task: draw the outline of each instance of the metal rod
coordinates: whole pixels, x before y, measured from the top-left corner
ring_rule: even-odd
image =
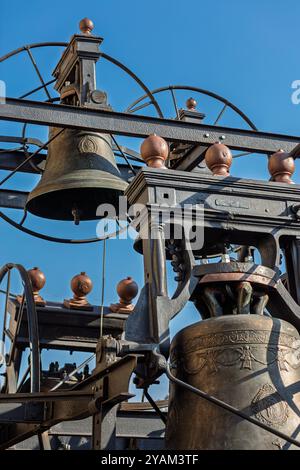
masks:
[[[244,156],[249,155],[253,152],[241,152],[232,156],[234,157],[232,158],[238,158]]]
[[[105,285],[105,275],[106,255],[106,241],[104,238],[103,245],[102,265],[102,278],[101,295],[101,299],[100,318],[100,338],[102,337],[103,333],[103,323],[104,309],[104,305]]]
[[[52,137],[44,144],[40,147],[32,154],[28,157],[21,163],[3,179],[0,182],[0,186],[6,182],[9,179],[18,171],[29,161],[35,156],[42,150],[44,149],[56,138],[65,130],[63,129],[61,129],[56,135]]]
[[[144,389],[144,394],[148,401],[152,406],[153,408],[156,412],[165,425],[167,424],[167,419],[161,411],[154,400],[152,398],[148,392],[148,390],[146,389]]]
[[[45,125],[103,132],[116,135],[123,135],[139,137],[146,137],[151,134],[155,133],[169,141],[176,142],[192,143],[208,145],[217,141],[223,136],[222,141],[232,149],[268,154],[272,154],[280,148],[287,152],[292,151],[299,142],[299,136],[291,136],[245,129],[230,128],[222,126],[216,126],[200,123],[187,122],[178,120],[128,114],[104,110],[53,104],[7,98],[5,103],[0,106],[0,119],[34,123],[40,125]]]
[[[22,280],[24,288],[21,305],[19,309],[15,334],[11,342],[10,355],[8,360],[8,364],[10,366],[16,345],[16,339],[20,330],[25,300],[26,298],[26,308],[28,327],[29,346],[30,356],[30,392],[39,392],[40,388],[40,357],[39,338],[37,316],[30,278],[27,272],[23,266],[19,264],[7,263],[0,270],[0,284],[7,272],[14,268],[18,270]]]
[[[24,223],[26,219],[28,214],[26,209],[24,209],[24,212],[21,220],[19,224],[22,226]]]
[[[170,380],[183,388],[188,390],[206,400],[222,408],[259,427],[291,443],[300,448],[300,441],[297,440],[263,423],[232,406],[203,391],[196,388],[191,385],[184,382],[177,378],[172,374],[170,369],[170,365],[165,361],[165,371],[167,376]]]
[[[227,107],[227,104],[225,104],[218,115],[214,123],[214,125],[218,125],[217,124],[223,115]]]
[[[143,109],[153,104],[151,103],[153,102],[149,101],[145,103],[129,110],[125,112],[131,113],[130,114],[142,109]]]
[[[21,391],[20,390],[23,385],[24,384],[27,377],[30,371],[30,357],[29,359],[29,364],[25,371],[21,380],[19,383],[17,390],[17,393]]]
[[[211,91],[197,87],[193,86],[185,85],[168,85],[170,86],[161,87],[151,91],[152,95],[162,92],[167,91],[171,88],[175,90],[186,90],[192,91],[209,96],[212,98],[225,104],[242,117],[252,129],[257,130],[256,126],[253,123],[240,109],[236,107],[233,103],[219,95]],[[131,109],[146,98],[148,95],[143,95],[132,103],[126,110],[125,112],[130,112]]]
[[[49,236],[32,230],[24,227],[10,218],[0,211],[0,217],[9,224],[22,232],[40,239],[57,243],[74,244],[96,243],[109,238],[117,236],[124,232],[129,228],[127,226],[113,233],[109,234],[105,237],[99,237],[87,239],[76,239],[78,240],[71,239],[67,239]]]
[[[60,386],[64,384],[67,380],[73,376],[81,369],[90,362],[95,357],[95,353],[94,353],[82,363],[75,369],[50,390],[50,392],[57,390]]]
[[[175,95],[174,90],[171,86],[170,89],[170,90],[174,106],[176,114],[177,119],[179,119],[179,113],[176,99]]]
[[[135,176],[137,174],[135,170],[129,161],[127,157],[121,148],[113,135],[111,133],[111,137],[112,139],[119,151],[121,153],[127,164]]]
[[[7,285],[6,289],[5,306],[3,322],[2,341],[1,346],[1,350],[2,356],[4,356],[5,346],[5,336],[7,318],[8,302],[10,290],[10,281],[11,273],[9,269],[7,276]]]
[[[19,99],[23,99],[31,95],[40,90],[46,86],[51,84],[57,80],[55,79],[51,79],[53,80],[50,80],[43,85],[43,84],[36,88],[26,93],[19,97]]]
[[[51,96],[43,79],[38,67],[30,49],[31,48],[26,48],[26,50],[34,67],[37,74],[41,82],[42,86],[44,89],[49,100],[50,98],[51,100]]]

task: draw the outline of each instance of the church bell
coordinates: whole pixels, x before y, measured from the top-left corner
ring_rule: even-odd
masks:
[[[233,406],[262,423],[298,440],[300,425],[300,394],[299,390],[300,370],[297,356],[299,352],[299,335],[296,329],[285,321],[261,315],[230,315],[221,317],[206,319],[180,331],[173,340],[171,347],[171,366],[173,375],[185,382]],[[190,391],[171,382],[168,420],[166,436],[166,445],[168,449],[227,450],[265,450],[296,449],[296,447],[266,430],[203,399]]]
[[[39,183],[29,195],[26,206],[28,211],[40,217],[59,220],[90,220],[98,218],[96,214],[98,206],[103,203],[113,205],[116,209],[118,205],[118,199],[123,193],[128,184],[121,179],[112,148],[111,137],[106,134],[70,129],[66,129],[49,143],[45,170]],[[49,135],[49,140],[59,133],[60,128],[50,128]]]

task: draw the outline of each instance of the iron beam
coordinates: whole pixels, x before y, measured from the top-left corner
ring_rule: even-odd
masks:
[[[23,211],[27,198],[28,194],[29,193],[25,192],[10,190],[5,190],[1,189],[0,192],[0,207],[7,208],[18,209],[22,209]]]
[[[0,149],[0,170],[10,170],[12,171],[25,160],[28,156],[23,151],[19,150]],[[132,171],[127,164],[123,163],[119,163],[118,166],[122,178],[127,181],[134,176]],[[20,172],[38,174],[33,165],[28,162],[19,170]],[[37,166],[41,165],[46,159],[46,153],[40,153],[33,158],[33,163]],[[138,171],[140,167],[136,165],[132,165],[135,170]],[[135,153],[130,150],[133,154]],[[7,206],[1,206],[4,207],[9,207]],[[29,155],[31,154],[29,151]]]
[[[287,152],[292,151],[299,142],[300,137],[248,130],[216,126],[199,123],[192,123],[183,121],[153,117],[141,116],[91,108],[82,108],[55,104],[8,98],[5,103],[0,106],[0,119],[35,124],[79,129],[139,137],[145,137],[151,134],[155,133],[171,142],[181,142],[208,145],[220,140],[232,149],[247,151],[256,153],[271,154],[281,148]]]

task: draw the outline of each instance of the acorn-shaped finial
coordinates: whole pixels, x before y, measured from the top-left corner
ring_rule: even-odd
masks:
[[[94,25],[92,21],[88,18],[84,18],[80,21],[79,26],[80,30],[82,34],[89,35],[91,35],[92,30],[94,29]]]
[[[36,305],[39,306],[45,306],[46,304],[45,300],[43,299],[39,293],[39,292],[44,286],[46,282],[46,278],[44,274],[38,267],[35,267],[31,269],[27,271],[27,272],[29,276],[32,287],[34,300]]]
[[[152,134],[144,140],[141,145],[140,152],[143,159],[149,167],[156,168],[165,168],[165,162],[168,157],[169,152],[169,148],[167,142],[162,138],[156,134]]]
[[[188,110],[192,111],[196,110],[197,102],[193,97],[190,97],[186,102],[186,106]]]
[[[268,162],[268,169],[271,175],[273,181],[283,183],[287,183],[291,184],[292,182],[291,177],[295,170],[295,165],[294,158],[290,156],[290,154],[285,152],[281,149],[275,153],[270,156]]]
[[[225,145],[218,142],[210,146],[207,150],[205,154],[205,160],[208,168],[212,171],[213,175],[224,176],[229,176],[229,172],[232,161],[232,155],[230,149]]]
[[[115,313],[131,313],[135,306],[131,303],[133,299],[137,295],[138,291],[138,286],[136,282],[130,276],[125,279],[121,280],[117,285],[116,289],[119,296],[119,303],[113,304],[110,305],[110,310]]]
[[[46,282],[46,278],[44,274],[38,267],[35,267],[27,271],[27,273],[29,277],[32,288],[33,295],[34,301],[37,306],[45,306],[46,304],[45,300],[43,299],[39,293],[39,292],[44,286]],[[21,303],[23,299],[23,295],[18,295],[17,298],[18,302]]]
[[[85,297],[92,291],[93,284],[89,276],[88,277],[84,271],[79,274],[74,276],[71,281],[71,288],[74,294],[72,299],[64,299],[64,306],[67,308],[73,309],[92,310],[93,308],[89,303]]]

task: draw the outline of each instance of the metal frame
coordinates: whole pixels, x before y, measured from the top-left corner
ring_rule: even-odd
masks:
[[[116,427],[116,404],[129,399],[128,382],[134,371],[137,386],[144,389],[151,404],[152,400],[147,393],[148,387],[164,373],[172,378],[166,363],[169,352],[169,323],[209,280],[217,278],[224,282],[241,275],[247,276],[247,280],[264,285],[269,295],[268,309],[273,315],[286,318],[300,329],[300,296],[297,278],[300,255],[299,237],[300,225],[298,210],[300,203],[300,188],[277,183],[215,177],[196,172],[182,171],[178,169],[192,170],[198,163],[208,145],[220,140],[232,149],[269,155],[281,148],[296,158],[300,156],[299,137],[212,125],[203,124],[192,119],[167,119],[122,113],[94,106],[85,89],[79,89],[80,107],[9,98],[0,107],[0,119],[33,124],[79,129],[136,137],[144,137],[156,133],[171,143],[190,144],[194,146],[185,165],[185,155],[177,163],[177,170],[140,169],[126,191],[129,203],[146,202],[146,208],[136,226],[142,235],[145,226],[152,230],[153,238],[141,238],[144,263],[145,283],[133,313],[128,318],[122,339],[105,335],[93,343],[93,349],[96,342],[96,367],[92,375],[70,390],[39,393],[40,381],[32,383],[32,393],[9,393],[0,395],[0,402],[3,412],[0,420],[8,426],[0,447],[5,448],[33,435],[40,434],[40,446],[48,446],[45,430],[62,421],[92,417],[92,444],[94,450],[112,445],[102,431]],[[204,259],[207,253],[192,248],[186,228],[180,241],[174,241],[165,229],[179,224],[180,212],[166,223],[163,214],[175,207],[182,208],[187,201],[193,207],[185,213],[191,224],[197,225],[204,211],[205,216],[203,226],[206,232],[224,245],[230,243],[257,247],[261,254],[263,266],[244,262],[218,263],[196,266],[196,258]],[[90,84],[94,78],[94,62],[102,57],[121,67],[141,85],[158,111],[162,115],[153,94],[131,71],[117,61],[98,50],[102,38],[74,35],[70,44],[77,40],[87,43],[88,58],[84,68],[84,74]],[[37,318],[31,288],[21,266],[8,264],[0,272],[0,279],[15,266],[21,273],[25,286],[29,331],[28,340],[34,343],[34,354],[31,363],[33,377],[37,377],[37,356],[39,351]],[[48,100],[53,101],[31,53],[31,48],[49,45],[67,45],[64,43],[47,43],[25,46],[3,57],[1,61],[26,50],[42,85],[25,96],[44,87]],[[46,144],[29,156],[16,150],[2,152],[6,160],[10,155],[23,160],[11,173],[21,170],[29,171],[28,163]],[[176,274],[177,288],[172,297],[168,294],[166,262],[168,257],[172,259],[172,265]],[[281,281],[279,274],[280,249],[286,250],[289,292]],[[14,344],[27,342],[23,321],[16,320],[15,329],[12,333]],[[41,330],[52,308],[38,312]],[[38,235],[16,223],[0,212],[1,217],[25,232]],[[73,61],[72,50],[69,43],[62,60]],[[57,77],[56,88],[60,89],[69,71]],[[55,347],[71,347],[60,342],[50,334]],[[8,299],[9,281],[6,296],[6,309],[14,303]],[[12,205],[21,204],[23,192]],[[152,405],[160,416],[160,410],[153,401]],[[47,339],[41,335],[41,344],[47,344]],[[260,310],[264,308],[266,299],[262,299]],[[19,313],[24,311],[24,296]],[[236,107],[222,99],[225,106]],[[123,157],[125,151],[116,144]],[[85,325],[85,332],[90,333],[89,325]],[[62,330],[66,332],[67,328],[63,320]],[[69,242],[52,237],[54,241]],[[44,157],[40,155],[36,160],[42,161]],[[112,328],[116,334],[116,321]],[[167,87],[173,93],[175,87]],[[284,438],[290,437],[274,432]],[[48,240],[52,238],[39,235]],[[246,415],[239,415],[249,420]]]
[[[275,152],[280,148],[287,152],[291,152],[299,142],[299,137],[251,130],[238,129],[179,121],[145,116],[141,116],[97,109],[72,107],[70,106],[7,98],[5,103],[0,106],[0,119],[9,121],[26,122],[34,124],[87,130],[136,137],[145,137],[154,133],[171,142],[177,142],[208,145],[220,140],[231,148],[256,153],[270,154]]]

